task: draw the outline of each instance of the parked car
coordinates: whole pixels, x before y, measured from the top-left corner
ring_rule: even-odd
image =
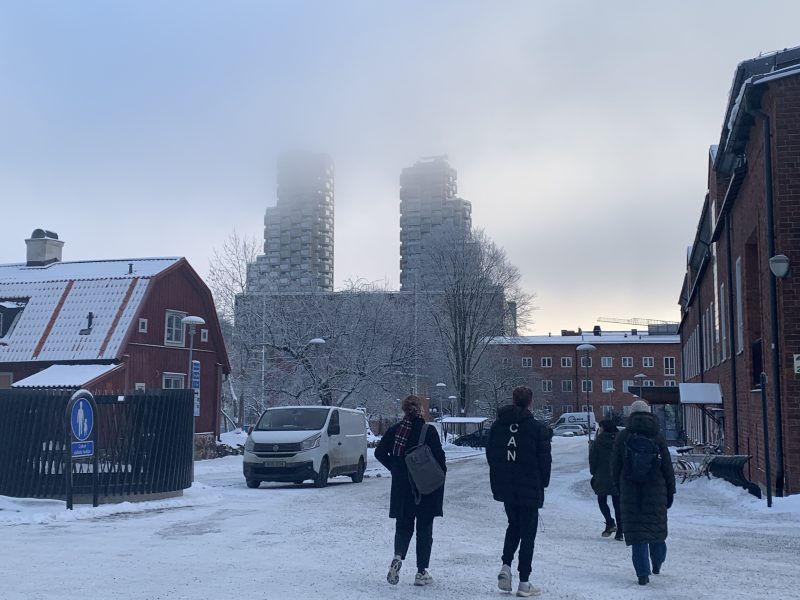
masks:
[[[311,478],[316,487],[325,487],[330,476],[349,475],[354,483],[362,482],[367,460],[367,438],[364,415],[361,411],[324,406],[294,406],[267,409],[247,438],[243,460],[243,472],[248,487],[257,489],[262,481],[271,481],[300,483]]]
[[[553,435],[558,436],[569,437],[585,435],[587,431],[580,425],[573,425],[563,424],[557,426],[553,428]]]
[[[469,434],[461,436],[454,441],[453,444],[459,446],[464,446],[478,448],[485,448],[488,442],[489,429],[483,428]]]

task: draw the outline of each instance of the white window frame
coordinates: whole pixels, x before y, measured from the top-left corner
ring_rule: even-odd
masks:
[[[138,321],[138,333],[147,333],[148,331],[148,319],[146,318],[139,318]]]
[[[631,368],[634,366],[634,362],[633,357],[628,356],[630,357],[622,357],[621,362],[622,367],[625,368]]]
[[[569,404],[565,404],[567,405],[562,405],[562,414],[569,413],[573,412],[573,405]]]
[[[522,357],[521,360],[521,367],[524,368],[532,368],[532,357]]]
[[[601,387],[602,391],[607,393],[608,392],[612,389],[614,389],[614,381],[611,379],[605,379],[601,380]]]
[[[674,376],[676,373],[676,362],[675,357],[671,356],[663,356],[664,366],[664,376]]]
[[[209,330],[204,328],[200,330],[200,341],[203,343],[207,343],[209,338]]]
[[[677,383],[676,380],[672,379],[667,379],[669,380],[664,380],[664,387],[677,387]]]
[[[583,393],[587,393],[585,392],[592,393],[593,391],[592,380],[590,379],[584,379],[582,380],[581,391]]]
[[[542,368],[551,368],[552,366],[552,357],[541,357],[540,363]]]
[[[627,393],[628,392],[630,387],[635,385],[635,381],[633,380],[625,379],[623,380],[622,381],[622,391]]]
[[[642,385],[642,387],[655,387],[655,381],[650,379],[646,379],[648,380],[643,380]]]
[[[744,320],[743,316],[742,277],[741,257],[737,257],[735,264],[736,303],[737,335],[737,354],[742,353],[744,349]]]
[[[145,383],[135,383],[134,386],[134,391],[141,392],[146,391],[146,387]]]
[[[654,357],[650,356],[646,356],[642,358],[642,364],[643,368],[654,368]]]
[[[601,357],[601,368],[613,368],[613,357],[608,356],[605,356]]]
[[[573,381],[570,379],[566,379],[568,380],[562,380],[561,391],[564,392],[572,392],[573,390],[573,384],[572,386]]]
[[[544,392],[551,392],[553,391],[552,386],[552,380],[548,379],[542,379],[541,382],[541,391]]]
[[[725,361],[728,357],[728,350],[727,346],[728,340],[728,336],[727,317],[725,309],[726,304],[725,289],[725,283],[720,283],[720,296],[718,306],[719,306],[720,318],[719,317],[721,340],[720,354],[721,361]]]
[[[561,357],[561,367],[564,368],[571,368],[572,366],[572,357]]]
[[[510,366],[510,361],[511,359],[507,357],[503,358],[502,359],[502,367],[505,368],[509,368]]]
[[[186,378],[186,374],[182,373],[170,372],[162,372],[162,389],[185,389]],[[166,384],[167,380],[181,383],[178,387],[171,386],[167,386]]]
[[[603,405],[602,408],[602,415],[604,419],[612,417],[614,408],[612,405]]]
[[[583,355],[585,356],[581,356],[581,365],[580,363],[581,368],[592,368],[592,358],[591,356],[587,356]]]
[[[164,346],[180,347],[185,347],[185,328],[181,320],[188,314],[184,312],[175,310],[166,310],[165,321]],[[178,318],[180,325],[180,340],[170,339],[170,333],[178,330],[170,327],[170,318]]]

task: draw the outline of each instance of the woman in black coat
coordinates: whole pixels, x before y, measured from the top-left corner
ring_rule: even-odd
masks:
[[[626,428],[617,435],[612,453],[612,476],[621,494],[621,509],[624,526],[624,537],[627,545],[632,547],[632,559],[640,586],[649,583],[650,568],[652,562],[652,573],[658,574],[667,554],[666,539],[668,535],[667,512],[671,506],[675,492],[675,480],[673,466],[664,435],[660,431],[658,419],[651,413],[649,405],[644,400],[636,400],[632,405]],[[633,481],[626,473],[625,456],[629,441],[637,434],[652,440],[657,448],[658,459],[651,475],[643,482]]]
[[[616,532],[615,539],[619,541],[623,540],[619,493],[612,476],[611,469],[611,460],[614,443],[618,430],[612,420],[606,419],[599,423],[598,435],[590,447],[589,456],[592,489],[597,496],[598,505],[605,520],[606,526],[601,535],[607,537]],[[612,518],[608,503],[610,495],[616,518]]]
[[[389,517],[396,519],[395,545],[395,556],[391,562],[387,580],[391,584],[398,584],[400,570],[416,526],[416,548],[417,570],[414,585],[428,585],[433,581],[428,571],[433,538],[432,531],[434,518],[443,515],[443,500],[444,486],[430,494],[422,496],[417,504],[405,464],[405,451],[417,445],[424,422],[421,416],[422,406],[421,400],[415,396],[409,396],[401,403],[405,418],[385,432],[373,455],[392,474]],[[436,429],[429,425],[424,441],[430,448],[436,460],[446,473],[445,455]]]

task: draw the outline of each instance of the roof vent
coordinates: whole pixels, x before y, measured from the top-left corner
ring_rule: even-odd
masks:
[[[599,325],[595,325],[593,328],[593,334],[596,336],[601,336],[601,328]]]
[[[58,239],[58,235],[54,232],[49,231],[42,229],[36,229],[31,233],[31,238],[25,240],[27,248],[27,258],[26,263],[28,267],[43,266],[62,260],[62,250],[64,242]]]

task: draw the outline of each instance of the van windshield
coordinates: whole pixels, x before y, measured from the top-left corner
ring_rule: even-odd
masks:
[[[318,430],[322,429],[325,423],[329,410],[328,408],[321,408],[299,407],[298,408],[280,409],[268,409],[262,416],[255,428],[256,431],[309,430]]]

